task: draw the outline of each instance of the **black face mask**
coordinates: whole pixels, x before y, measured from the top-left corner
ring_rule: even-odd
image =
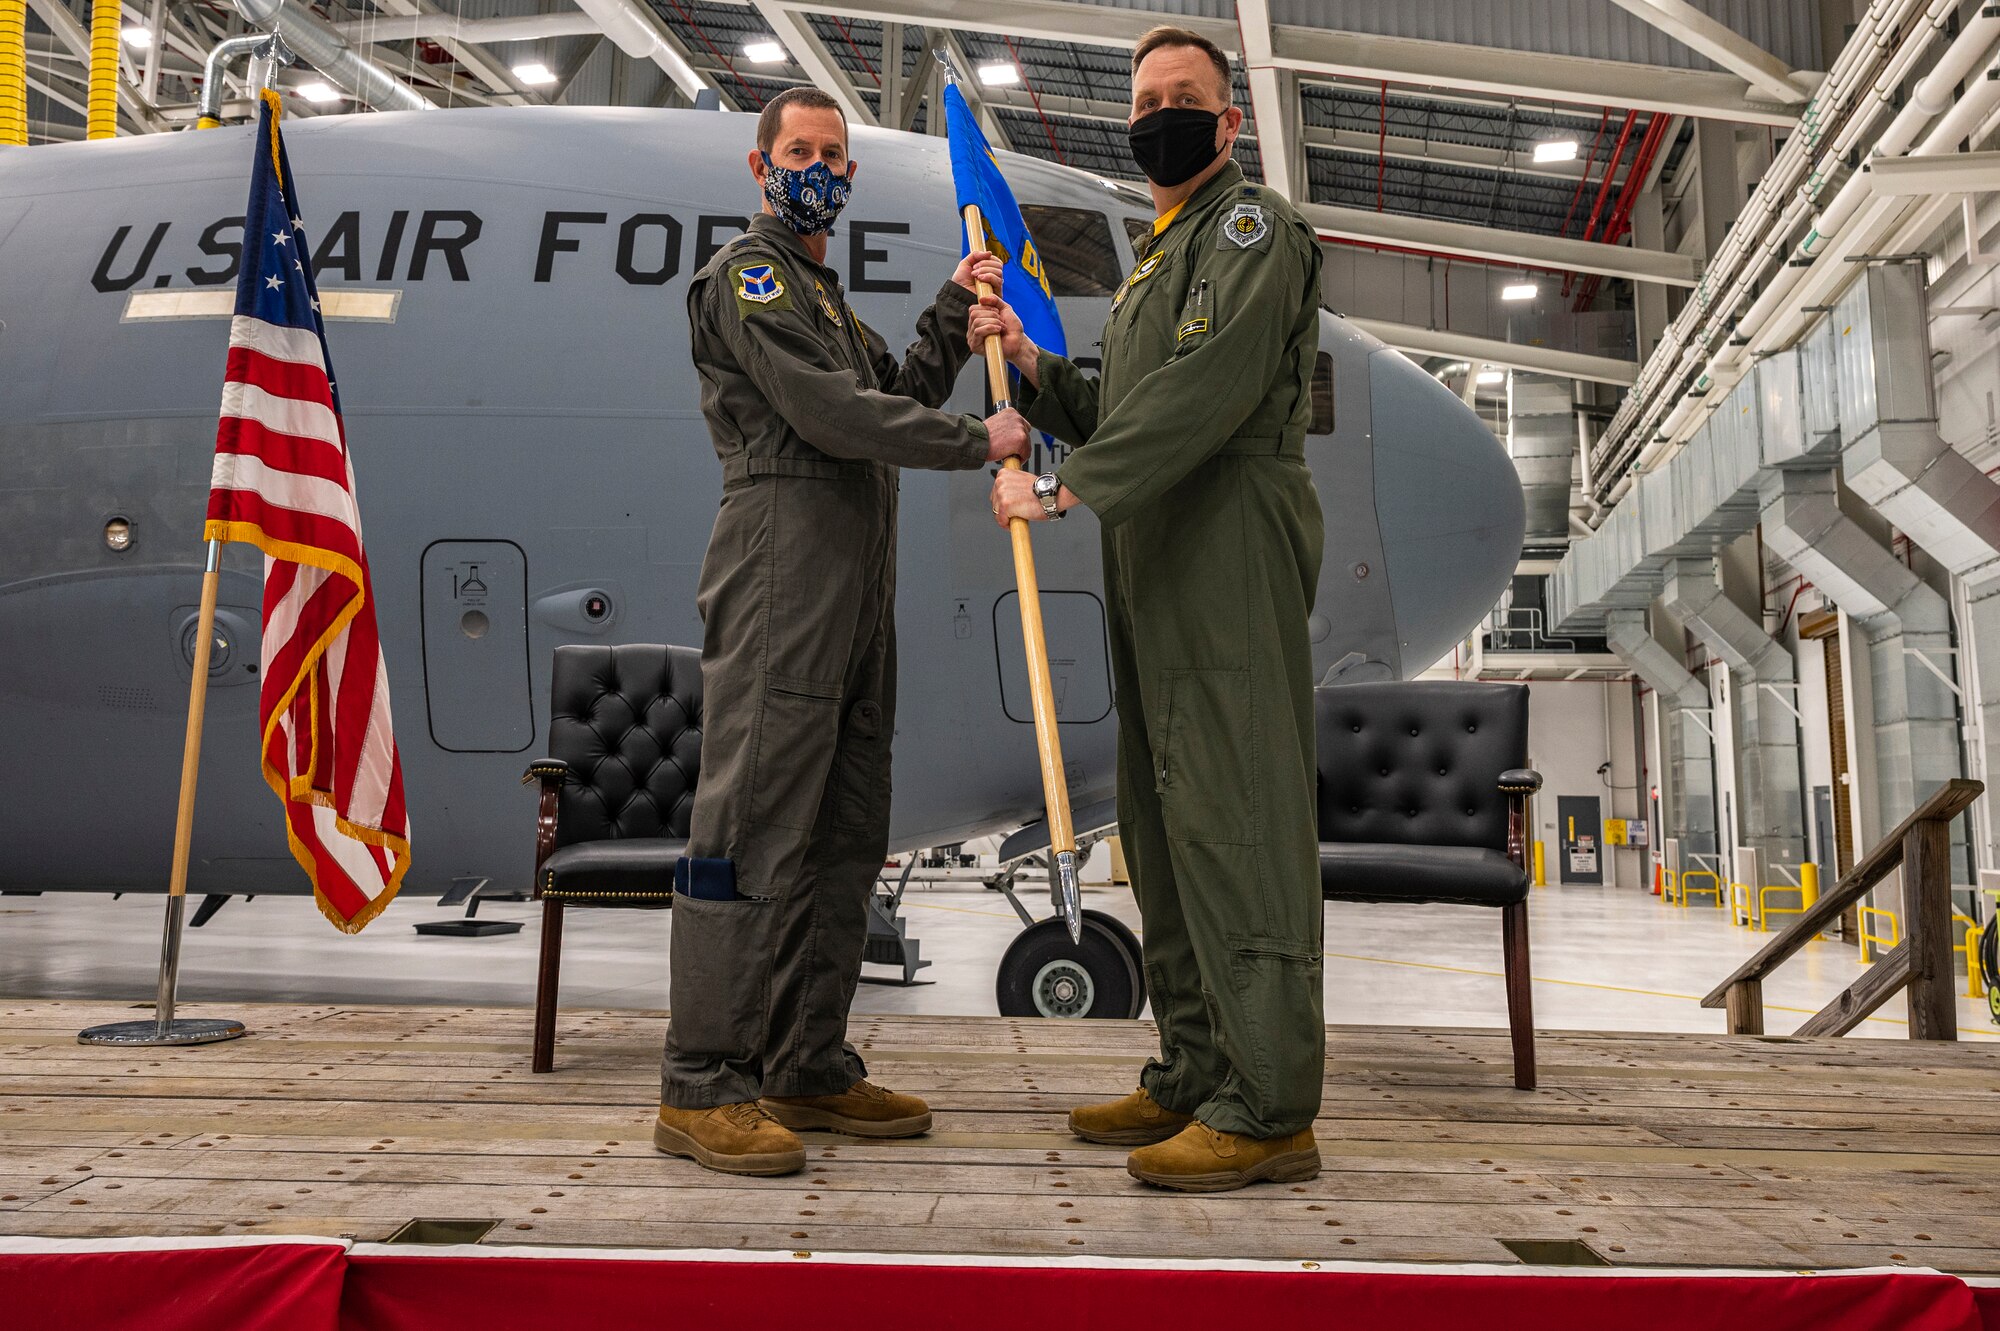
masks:
[[[1188,181],[1211,164],[1219,154],[1215,139],[1222,113],[1198,109],[1169,107],[1150,113],[1127,127],[1131,156],[1150,180],[1166,188]]]

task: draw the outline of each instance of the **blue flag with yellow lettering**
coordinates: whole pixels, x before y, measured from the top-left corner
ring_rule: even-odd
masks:
[[[1062,356],[1068,354],[1060,318],[1039,254],[1016,201],[973,114],[956,85],[948,82],[943,95],[958,211],[971,203],[979,206],[987,233],[987,248],[1004,262],[1003,297],[1018,314],[1028,337],[1040,347]],[[962,253],[968,249],[960,226]]]

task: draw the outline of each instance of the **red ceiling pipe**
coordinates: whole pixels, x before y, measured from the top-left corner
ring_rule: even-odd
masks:
[[[1655,113],[1651,118],[1607,224],[1603,239],[1604,243],[1617,244],[1629,230],[1633,207],[1663,140],[1671,117]],[[1593,300],[1601,286],[1602,275],[1593,275],[1579,293],[1574,309],[1580,312]]]
[[[1602,179],[1582,238],[1587,241],[1593,238],[1602,209],[1608,195],[1632,129],[1637,117],[1637,111],[1628,111]]]
[[[1583,236],[1585,240],[1592,239],[1603,207],[1615,177],[1637,115],[1637,111],[1628,111],[1625,117],[1596,194]],[[1565,279],[1562,295],[1568,297],[1571,287],[1571,280]]]
[[[1568,208],[1559,235],[1567,236],[1570,225],[1593,166],[1608,122],[1609,108],[1605,108],[1601,113],[1600,122]]]

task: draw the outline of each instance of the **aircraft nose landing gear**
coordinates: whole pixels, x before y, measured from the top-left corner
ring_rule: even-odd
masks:
[[[1021,1017],[1133,1019],[1140,1015],[1146,1000],[1138,941],[1121,921],[1101,911],[1085,910],[1081,942],[1073,944],[1060,917],[1042,921],[1023,931],[1009,946],[1001,961],[996,980],[996,998],[1001,1015]]]

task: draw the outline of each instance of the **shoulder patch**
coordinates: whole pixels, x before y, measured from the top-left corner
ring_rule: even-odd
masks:
[[[732,271],[732,285],[741,315],[762,308],[784,309],[790,307],[789,296],[775,265],[770,263],[747,264]]]
[[[1217,248],[1226,250],[1232,247],[1240,249],[1268,249],[1271,233],[1270,218],[1265,208],[1257,204],[1245,202],[1236,204],[1221,220],[1218,233]]]

